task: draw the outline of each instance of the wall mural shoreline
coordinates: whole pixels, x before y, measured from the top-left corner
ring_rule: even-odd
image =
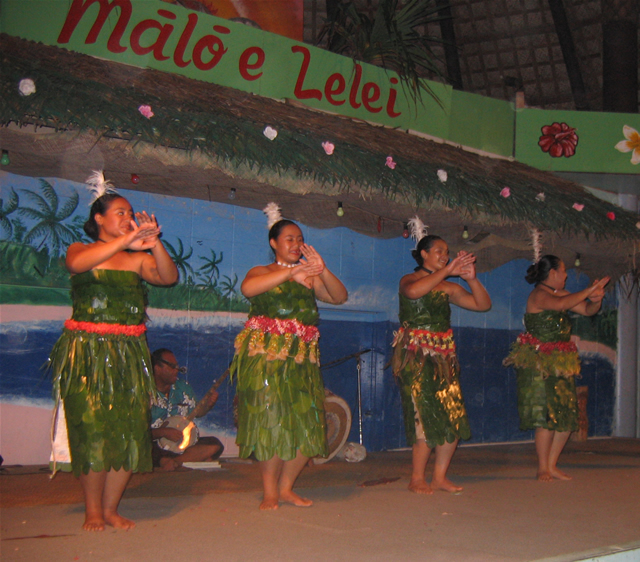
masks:
[[[89,195],[81,184],[54,178],[30,178],[0,172],[0,403],[2,407],[2,454],[7,464],[46,464],[51,386],[40,370],[70,313],[69,276],[64,266],[65,249],[72,241],[87,239],[81,228],[89,213]],[[233,341],[245,321],[249,305],[239,292],[239,283],[251,266],[272,260],[268,247],[266,222],[261,211],[120,189],[136,209],[155,213],[163,229],[163,241],[180,269],[180,282],[170,289],[149,287],[149,348],[169,347],[188,370],[186,377],[200,398],[227,367],[233,357]],[[399,278],[415,266],[410,254],[414,243],[406,239],[376,240],[343,228],[320,230],[301,225],[306,239],[315,246],[349,289],[349,301],[342,307],[321,306],[320,348],[326,387],[348,403],[357,421],[357,358],[333,367],[332,363],[365,349],[373,350],[363,358],[361,377],[364,445],[370,450],[386,450],[405,446],[399,394],[389,369],[383,369],[390,357],[393,331],[397,329],[397,289]],[[453,308],[452,321],[462,367],[461,381],[472,428],[471,444],[529,440],[532,434],[518,430],[514,371],[501,365],[522,326],[522,315],[530,287],[522,280],[528,262],[521,259],[479,276],[494,299],[493,309],[484,315]],[[583,378],[578,384],[589,386],[589,435],[610,435],[613,421],[617,316],[615,296],[610,294],[599,316],[579,320],[575,326],[583,363]],[[233,387],[225,382],[220,388],[221,398],[213,410],[198,422],[203,434],[214,434],[225,441],[226,454],[234,454]],[[573,291],[585,286],[588,279],[571,272],[567,288]],[[26,434],[17,432],[21,420],[30,420]],[[348,440],[358,441],[358,428],[355,422]]]

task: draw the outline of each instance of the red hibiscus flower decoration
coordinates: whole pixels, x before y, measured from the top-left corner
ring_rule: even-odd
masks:
[[[575,132],[575,128],[570,127],[565,123],[560,123],[554,122],[553,124],[542,127],[542,134],[538,143],[543,152],[548,152],[550,156],[557,158],[563,156],[568,158],[574,155],[578,141],[578,136]]]

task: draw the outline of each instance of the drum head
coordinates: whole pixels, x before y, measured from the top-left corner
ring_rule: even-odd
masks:
[[[317,457],[313,459],[315,464],[322,464],[332,459],[344,446],[348,438],[350,432],[352,420],[351,410],[346,402],[341,398],[328,391],[327,390],[324,404],[327,429],[327,438],[329,455],[325,458]]]

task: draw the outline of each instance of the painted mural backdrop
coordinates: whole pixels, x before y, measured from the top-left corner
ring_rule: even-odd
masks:
[[[89,213],[89,195],[82,184],[51,178],[28,178],[0,172],[0,403],[2,410],[3,455],[7,464],[22,462],[20,452],[32,442],[49,440],[47,424],[21,439],[20,451],[11,450],[12,437],[16,437],[20,420],[51,409],[51,383],[40,370],[70,313],[69,277],[64,265],[65,248],[74,240],[87,240],[81,228]],[[265,218],[262,212],[223,204],[120,190],[136,209],[155,213],[163,230],[163,241],[180,270],[180,282],[171,288],[149,287],[149,348],[167,347],[173,350],[200,398],[229,364],[233,355],[233,341],[246,319],[248,304],[238,291],[241,281],[252,266],[271,261]],[[410,254],[414,243],[406,239],[378,240],[342,228],[319,230],[302,226],[306,240],[314,245],[349,290],[349,303],[340,307],[321,305],[320,346],[326,387],[349,403],[354,419],[349,440],[359,441],[361,424],[363,443],[372,451],[405,446],[399,395],[388,367],[393,330],[397,329],[397,288],[399,278],[415,266]],[[530,287],[523,279],[528,262],[521,259],[479,276],[494,300],[489,313],[475,313],[454,308],[452,320],[462,369],[461,382],[472,426],[472,442],[494,442],[530,439],[532,434],[519,432],[514,372],[501,364],[522,326],[522,316]],[[603,311],[592,319],[581,319],[577,325],[583,362],[583,376],[579,383],[589,388],[588,410],[591,435],[610,435],[613,416],[616,321],[615,301],[609,297]],[[228,455],[234,453],[233,388],[226,381],[220,388],[221,398],[210,413],[198,421],[203,434],[214,434],[224,439]],[[588,278],[571,274],[567,285],[570,291],[585,286]],[[357,400],[358,352],[364,352],[360,358],[361,404]],[[38,457],[43,464],[49,456],[46,450]]]

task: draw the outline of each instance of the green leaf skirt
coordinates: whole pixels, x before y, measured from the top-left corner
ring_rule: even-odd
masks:
[[[241,459],[253,454],[258,461],[270,460],[274,455],[285,461],[295,459],[298,450],[306,457],[324,456],[328,455],[324,406],[324,388],[317,359],[317,348],[315,344],[308,346],[297,337],[290,334],[278,335],[256,330],[244,330],[236,339],[236,353],[231,368],[231,375],[237,377],[238,421],[237,442]]]
[[[65,329],[51,352],[48,367],[53,376],[54,400],[62,399],[64,403],[69,444],[73,471],[76,476],[93,471],[125,470],[136,472],[152,471],[149,400],[154,386],[149,352],[145,336],[104,335]]]
[[[562,377],[551,375],[544,379],[537,369],[529,368],[516,368],[518,392],[518,408],[520,419],[520,430],[526,430],[541,428],[563,432],[568,431],[576,431],[578,427],[578,414],[575,377]]]
[[[435,446],[453,442],[457,439],[469,439],[471,435],[470,428],[459,382],[459,366],[456,358],[419,349],[415,351],[397,344],[394,350],[393,364],[399,366],[395,375],[400,387],[407,444],[411,446],[416,443],[416,423],[419,419],[423,429],[427,445],[431,448]]]

